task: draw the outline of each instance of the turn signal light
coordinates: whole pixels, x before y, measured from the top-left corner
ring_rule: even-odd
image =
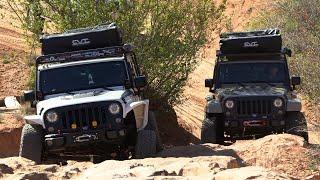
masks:
[[[77,129],[77,124],[73,123],[71,126],[72,129]]]
[[[92,121],[92,125],[95,129],[96,128],[98,124],[97,121]]]

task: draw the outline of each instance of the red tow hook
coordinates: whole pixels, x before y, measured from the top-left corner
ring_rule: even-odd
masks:
[[[243,124],[244,127],[258,127],[267,126],[267,121],[263,120],[254,120],[250,121],[244,121]]]

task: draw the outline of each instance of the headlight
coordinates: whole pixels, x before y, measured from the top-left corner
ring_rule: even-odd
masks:
[[[234,106],[234,101],[232,100],[228,100],[225,102],[225,106],[229,109],[232,109]]]
[[[118,114],[120,111],[120,106],[116,103],[114,103],[110,105],[109,108],[108,107],[110,113],[113,114]]]
[[[283,105],[283,103],[282,99],[278,99],[280,98],[274,100],[274,106],[279,108],[280,107],[284,106]]]
[[[58,114],[57,113],[53,111],[49,111],[46,115],[47,122],[48,121],[51,123],[55,123],[58,119]]]

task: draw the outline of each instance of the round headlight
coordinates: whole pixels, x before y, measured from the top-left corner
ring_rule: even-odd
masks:
[[[110,105],[109,108],[108,107],[110,113],[113,114],[118,114],[120,111],[120,106],[116,103],[114,103]]]
[[[280,98],[274,100],[274,106],[279,108],[280,107],[284,106],[283,105],[283,103],[282,99],[278,99]]]
[[[225,104],[225,105],[228,109],[232,109],[234,106],[234,101],[232,100],[227,100]]]
[[[58,114],[57,113],[53,111],[49,111],[46,115],[47,122],[48,121],[51,123],[53,123],[57,121],[58,119]]]

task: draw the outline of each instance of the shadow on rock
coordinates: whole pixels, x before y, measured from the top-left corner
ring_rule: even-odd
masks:
[[[166,158],[169,157],[174,157],[178,158],[183,157],[187,157],[194,158],[192,157],[211,156],[227,156],[235,158],[240,166],[246,166],[243,159],[239,157],[239,156],[236,151],[227,147],[222,146],[213,144],[200,144],[200,145],[180,146],[179,146],[164,150],[157,155],[160,157]]]

